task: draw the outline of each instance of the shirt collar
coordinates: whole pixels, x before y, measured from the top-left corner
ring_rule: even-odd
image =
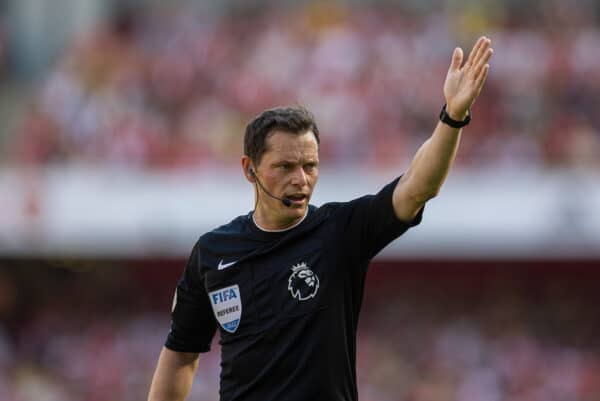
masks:
[[[252,220],[255,226],[260,230],[264,232],[275,233],[279,233],[288,231],[296,227],[302,223],[305,219],[308,214],[309,208],[308,206],[304,215],[298,222],[291,226],[283,229],[266,229],[260,226],[256,221],[254,215],[254,213],[252,213]]]

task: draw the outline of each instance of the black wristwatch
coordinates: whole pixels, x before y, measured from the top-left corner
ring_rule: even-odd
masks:
[[[440,118],[440,121],[454,128],[461,128],[469,124],[471,120],[471,111],[469,108],[466,118],[462,121],[458,121],[451,118],[448,114],[446,110],[446,105],[445,103],[441,110],[439,118]]]

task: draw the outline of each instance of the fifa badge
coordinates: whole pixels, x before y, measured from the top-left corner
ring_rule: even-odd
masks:
[[[242,307],[240,292],[238,285],[231,286],[213,291],[208,294],[215,317],[223,329],[230,333],[234,333],[238,327],[241,319]]]

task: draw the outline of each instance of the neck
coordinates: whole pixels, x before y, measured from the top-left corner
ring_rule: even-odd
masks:
[[[267,218],[260,207],[256,209],[252,215],[252,218],[256,226],[263,231],[284,231],[292,228],[300,224],[304,220],[308,213],[308,207],[303,215],[292,219],[281,220],[271,219]]]

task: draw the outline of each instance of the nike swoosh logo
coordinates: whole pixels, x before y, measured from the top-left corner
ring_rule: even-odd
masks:
[[[223,263],[223,259],[222,261],[221,259],[218,265],[218,270],[221,270],[231,266],[238,262],[236,261],[238,260],[231,262],[227,263]]]

